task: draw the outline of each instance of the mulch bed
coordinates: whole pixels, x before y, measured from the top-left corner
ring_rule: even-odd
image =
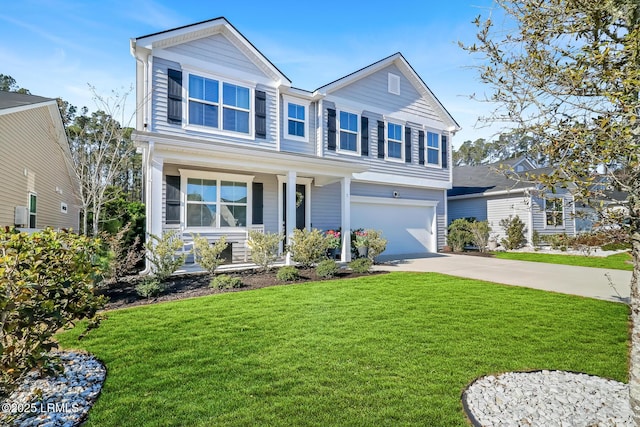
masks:
[[[354,273],[348,270],[341,270],[334,279],[324,279],[317,276],[314,269],[298,269],[300,277],[297,281],[285,282],[276,279],[277,268],[268,272],[249,270],[230,272],[224,272],[224,274],[240,277],[244,286],[240,288],[222,290],[210,288],[209,284],[211,279],[207,273],[198,273],[184,274],[173,276],[166,282],[166,290],[156,297],[150,298],[140,297],[134,288],[143,278],[134,276],[126,278],[98,292],[108,297],[109,301],[104,310],[110,310],[182,299],[222,293],[243,291],[257,289],[266,287],[325,280],[345,279],[376,274],[387,273],[383,271],[375,271],[365,274]]]

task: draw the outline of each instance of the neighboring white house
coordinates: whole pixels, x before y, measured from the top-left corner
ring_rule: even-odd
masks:
[[[55,228],[72,228],[78,231],[79,221],[79,207],[76,195],[79,184],[71,166],[71,156],[65,131],[56,100],[37,96],[4,91],[0,91],[0,158],[2,162],[0,169],[0,178],[4,184],[0,187],[0,226],[16,226],[22,229],[41,229],[49,226]]]
[[[257,229],[291,235],[294,228],[339,229],[376,228],[388,239],[387,254],[434,253],[445,244],[446,192],[451,186],[450,143],[459,126],[401,54],[394,54],[313,91],[299,89],[225,18],[220,18],[131,39],[131,52],[136,60],[136,91],[138,107],[135,140],[143,149],[146,180],[148,232],[158,235],[169,229],[178,229],[186,240],[194,232],[214,240],[224,234],[232,245],[233,260],[244,259],[248,229]],[[349,233],[343,233],[342,260],[350,259]]]
[[[538,168],[526,158],[519,158],[488,165],[453,167],[453,187],[448,193],[448,223],[459,218],[474,218],[479,221],[487,220],[499,240],[505,236],[505,230],[499,225],[502,219],[518,216],[525,224],[527,241],[531,243],[534,230],[543,235],[564,233],[571,235],[590,230],[591,224],[581,220],[572,194],[569,189],[557,188],[554,192],[541,190],[540,186],[519,178],[516,174],[523,176],[527,172],[533,174],[550,173],[548,168]]]

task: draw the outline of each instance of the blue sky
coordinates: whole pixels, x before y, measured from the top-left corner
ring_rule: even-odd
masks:
[[[487,113],[488,105],[468,99],[470,94],[483,94],[487,90],[479,83],[476,70],[470,69],[475,60],[457,46],[457,41],[472,42],[475,35],[474,18],[478,15],[489,16],[492,0],[452,0],[441,2],[407,0],[354,2],[332,0],[305,2],[287,0],[278,2],[213,0],[208,1],[120,0],[23,0],[6,2],[0,10],[0,72],[11,75],[21,87],[28,88],[34,94],[49,97],[61,97],[74,105],[95,108],[88,85],[96,87],[98,93],[107,95],[113,90],[124,92],[134,84],[135,62],[129,51],[129,39],[217,17],[224,16],[300,88],[312,90],[394,53],[400,51],[463,128],[454,140],[454,145],[481,137],[490,138],[499,128],[476,127],[476,118]]]

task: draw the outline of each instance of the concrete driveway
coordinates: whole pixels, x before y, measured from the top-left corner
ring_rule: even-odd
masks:
[[[612,301],[629,303],[631,271],[572,266],[500,259],[476,256],[447,254],[431,254],[426,256],[401,258],[382,258],[383,264],[375,267],[377,269],[391,271],[406,271],[435,272],[510,285],[520,286]]]

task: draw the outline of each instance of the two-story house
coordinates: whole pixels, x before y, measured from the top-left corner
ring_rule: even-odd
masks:
[[[132,39],[131,52],[137,61],[136,90],[138,108],[135,138],[144,151],[148,232],[158,235],[175,227],[187,240],[192,232],[208,236],[212,241],[223,234],[232,245],[233,260],[245,260],[247,231],[253,228],[290,236],[295,228],[339,229],[376,228],[388,239],[387,255],[435,252],[445,244],[447,189],[451,188],[450,140],[460,127],[399,52],[313,91],[294,88],[291,81],[228,21],[223,17]],[[343,233],[342,260],[350,260],[350,233]]]

